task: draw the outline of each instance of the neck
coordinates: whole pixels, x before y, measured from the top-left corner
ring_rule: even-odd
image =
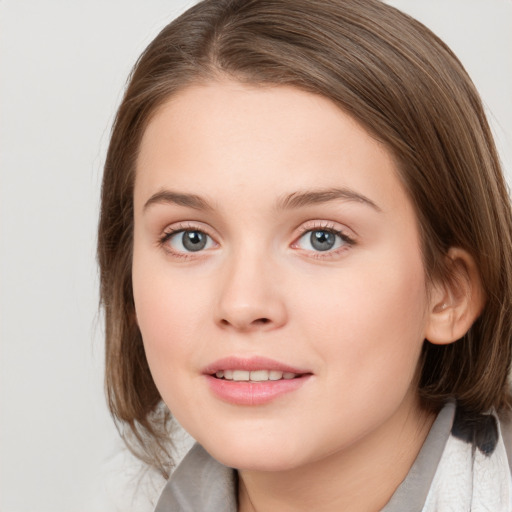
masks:
[[[284,471],[272,472],[244,470],[239,470],[239,512],[259,512],[277,509],[281,512],[295,512],[315,510],[317,512],[346,511],[355,512],[366,512],[382,509],[406,476],[422,446],[435,418],[434,414],[422,411],[416,398],[414,407],[399,411],[383,425],[350,447],[331,454],[326,457],[301,466]]]

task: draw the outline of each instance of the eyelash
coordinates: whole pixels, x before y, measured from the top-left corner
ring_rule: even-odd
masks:
[[[297,245],[302,238],[308,233],[317,231],[329,233],[340,238],[344,244],[340,247],[333,250],[319,251],[308,251],[312,257],[319,259],[326,259],[334,257],[347,250],[356,244],[356,241],[342,230],[338,229],[331,223],[324,223],[305,225],[300,228],[300,232],[291,245],[294,248],[300,249]],[[209,235],[205,229],[192,224],[181,224],[174,227],[168,228],[159,239],[158,243],[163,249],[174,257],[184,259],[189,259],[195,257],[193,251],[189,252],[184,252],[173,250],[168,243],[172,237],[180,233],[189,232],[198,232],[204,234],[213,241],[213,237]],[[203,252],[203,249],[196,252],[199,253]]]

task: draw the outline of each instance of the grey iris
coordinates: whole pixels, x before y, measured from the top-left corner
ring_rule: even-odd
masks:
[[[310,237],[311,246],[315,249],[319,251],[326,251],[332,248],[335,244],[336,239],[334,234],[328,231],[312,231]]]
[[[201,250],[206,246],[207,240],[207,235],[198,231],[184,231],[182,237],[182,242],[184,247],[189,251],[193,252]]]

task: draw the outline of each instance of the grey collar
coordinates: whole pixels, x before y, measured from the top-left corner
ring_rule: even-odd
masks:
[[[186,455],[165,486],[157,504],[155,512],[237,512],[237,480],[236,471],[221,464],[211,457],[202,446],[196,443]]]
[[[380,512],[418,512],[422,511],[436,471],[447,441],[450,435],[455,413],[455,402],[448,402],[438,415],[416,459],[403,482],[398,487],[388,503]]]

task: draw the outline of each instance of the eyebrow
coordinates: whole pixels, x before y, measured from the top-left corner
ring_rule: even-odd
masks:
[[[277,210],[294,209],[338,200],[353,201],[367,205],[379,212],[383,210],[369,198],[349,188],[328,188],[323,189],[294,192],[284,197],[277,202]],[[145,212],[152,204],[173,204],[199,210],[214,210],[209,202],[200,196],[193,194],[177,192],[169,190],[162,190],[152,195],[145,203],[143,209]]]
[[[173,204],[199,210],[213,210],[212,206],[204,199],[198,195],[185,193],[181,193],[168,190],[162,190],[152,195],[145,203],[143,209],[145,212],[152,204]]]
[[[353,201],[367,205],[379,212],[383,211],[378,205],[367,197],[349,188],[331,188],[300,192],[295,192],[286,196],[278,202],[278,209],[294,209],[307,206],[324,203],[337,200]]]

